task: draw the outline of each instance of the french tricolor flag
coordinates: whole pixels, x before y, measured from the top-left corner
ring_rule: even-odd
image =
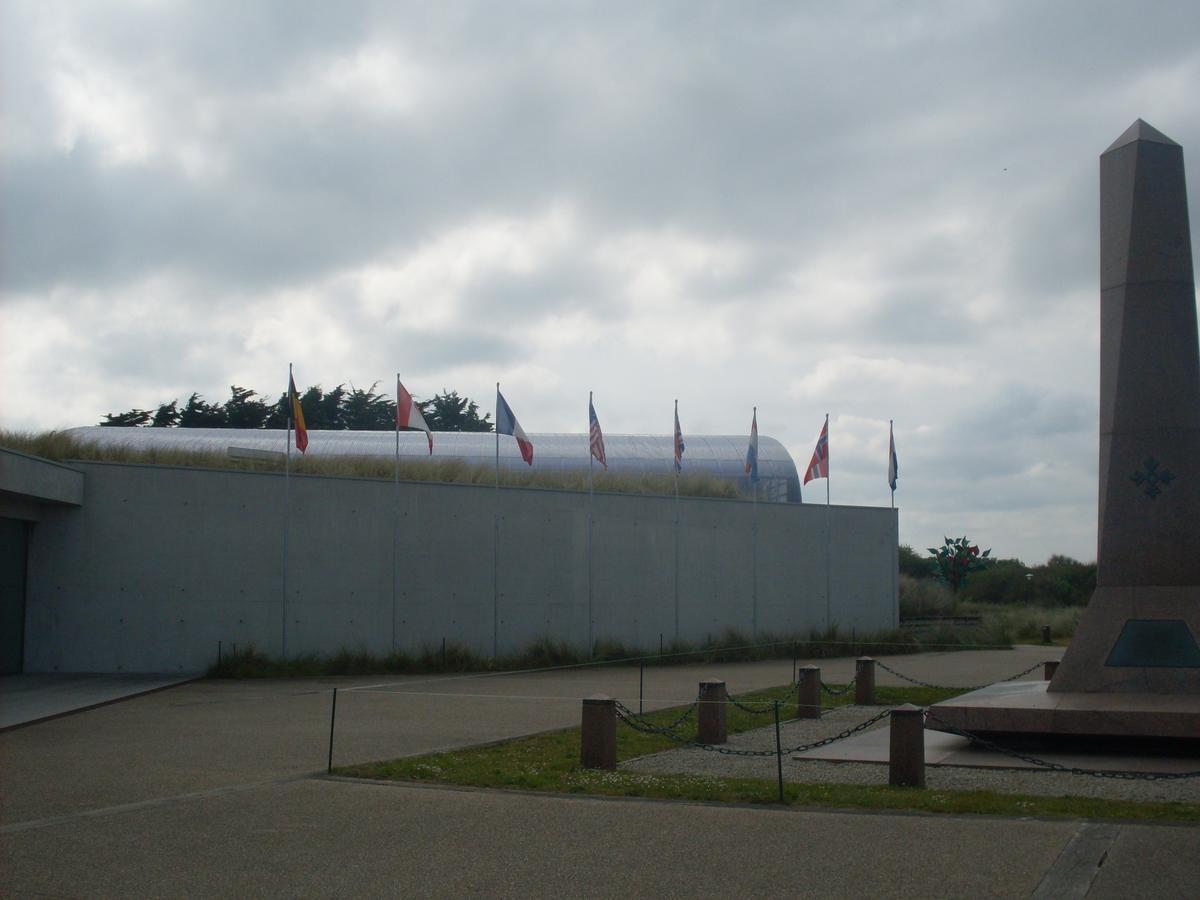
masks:
[[[512,435],[517,441],[522,457],[527,464],[533,466],[533,445],[517,421],[511,409],[497,387],[495,427],[497,434],[505,434]]]

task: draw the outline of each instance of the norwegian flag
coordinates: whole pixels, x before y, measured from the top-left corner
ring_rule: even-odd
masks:
[[[591,394],[589,392],[589,444],[591,457],[595,458],[606,470],[607,468],[604,442],[602,431],[594,407]]]
[[[827,416],[819,437],[815,450],[805,475],[803,483],[806,484],[812,480],[820,478],[828,478],[829,474],[828,420]]]

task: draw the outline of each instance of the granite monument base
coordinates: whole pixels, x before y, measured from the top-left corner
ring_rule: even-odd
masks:
[[[1048,682],[1038,681],[1005,683],[992,685],[931,706],[926,728],[941,731],[940,722],[974,735],[1079,736],[1200,740],[1200,694],[1171,694],[1127,691],[1079,692],[1048,691]]]
[[[1076,632],[1050,684],[1049,693],[1108,692],[1143,694],[1200,694],[1200,586],[1144,586],[1128,587],[1100,586],[1096,590],[1077,627]]]

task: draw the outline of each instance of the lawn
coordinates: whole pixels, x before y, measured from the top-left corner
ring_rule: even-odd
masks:
[[[582,769],[580,762],[580,728],[570,728],[480,747],[336,768],[334,774],[347,777],[422,782],[478,787],[678,800],[766,804],[780,801],[776,779],[723,778]],[[1180,803],[1143,803],[1075,797],[1053,797],[1002,794],[989,791],[951,791],[878,786],[784,783],[784,798],[787,805],[1025,816],[1051,816],[1162,821],[1200,822],[1200,805]],[[668,737],[638,732],[620,723],[617,730],[618,762],[673,748],[677,744]],[[877,702],[890,706],[908,703],[924,706],[962,693],[958,690],[876,687]],[[754,715],[732,706],[727,709],[727,728],[731,734],[772,724],[772,714]],[[687,708],[679,707],[645,714],[644,720],[662,728],[674,723]],[[778,699],[788,694],[786,688],[774,688],[737,697],[744,702]],[[683,737],[695,739],[695,715],[676,730]],[[825,698],[828,706],[843,706],[852,702],[852,694]],[[782,717],[794,716],[794,696],[780,708]]]

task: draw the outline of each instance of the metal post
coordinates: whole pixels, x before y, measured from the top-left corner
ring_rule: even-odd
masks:
[[[779,801],[781,804],[785,802],[782,768],[782,761],[781,738],[780,728],[779,701],[774,701],[773,706],[776,742],[779,797]]]
[[[334,743],[334,732],[336,713],[337,688],[333,688],[331,711],[331,715],[329,745],[327,770],[327,774],[331,775]]]
[[[644,658],[639,660],[639,715],[643,713],[643,699],[644,677]]]

